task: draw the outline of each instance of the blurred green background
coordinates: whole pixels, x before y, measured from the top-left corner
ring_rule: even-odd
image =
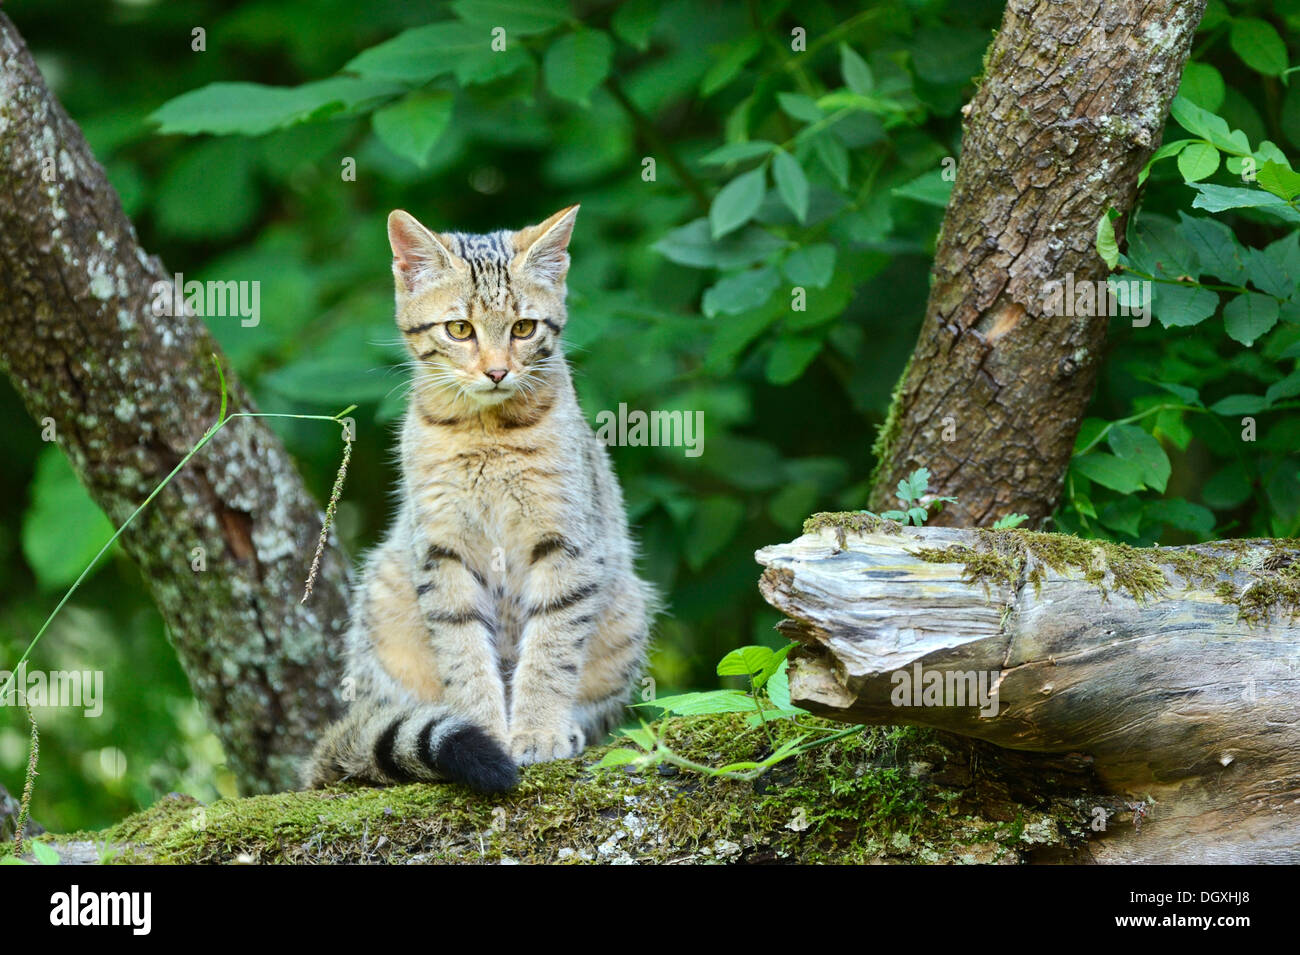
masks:
[[[401,206],[435,229],[480,230],[528,225],[575,201],[583,204],[571,249],[569,351],[584,409],[704,410],[704,455],[689,459],[680,448],[613,448],[647,573],[669,596],[670,612],[660,621],[652,671],[660,693],[718,685],[713,666],[727,650],[746,643],[782,644],[756,588],[755,548],[795,536],[809,512],[865,507],[875,433],[924,315],[930,260],[960,142],[960,108],[971,96],[1004,4],[990,0],[758,3],[291,0],[268,2],[10,0],[5,7],[115,185],[145,247],[186,278],[260,280],[262,320],[252,329],[229,317],[208,322],[263,411],[330,414],[355,401],[359,435],[337,528],[355,557],[384,530],[395,476],[391,447],[402,394],[385,225],[387,211]],[[1059,527],[1134,543],[1174,543],[1233,535],[1295,536],[1300,516],[1297,415],[1287,413],[1300,327],[1284,300],[1279,320],[1249,348],[1220,321],[1115,323],[1088,432],[1171,401],[1165,381],[1214,399],[1273,392],[1257,410],[1261,440],[1245,448],[1215,415],[1165,408],[1137,420],[1170,463],[1170,474],[1141,475],[1136,490],[1074,470]],[[44,708],[35,817],[58,830],[104,825],[174,789],[208,799],[234,790],[137,572],[119,554],[103,563],[40,643],[32,667],[105,670],[106,711],[98,720]],[[111,529],[4,380],[0,408],[9,461],[0,478],[0,670],[10,665]],[[1297,58],[1300,2],[1211,3],[1183,93],[1258,143],[1267,139],[1292,156],[1300,147],[1300,99],[1286,72]],[[338,460],[338,432],[306,422],[275,422],[314,494],[326,499]],[[1142,203],[1155,222],[1192,208],[1187,169],[1157,164]],[[27,759],[27,720],[13,707],[0,709],[0,782],[18,793]],[[1241,209],[1226,220],[1248,246],[1290,241],[1296,225]],[[508,24],[506,52],[428,53],[500,22]],[[306,87],[297,100],[267,99],[265,90],[204,87],[229,81],[296,87],[346,70],[340,91]],[[807,311],[791,311],[790,286],[807,288]],[[794,28],[806,29],[807,51],[791,51]],[[204,29],[205,50],[192,50],[194,28]]]

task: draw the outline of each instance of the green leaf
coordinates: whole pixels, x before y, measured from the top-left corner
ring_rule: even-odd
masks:
[[[249,226],[257,216],[260,200],[256,179],[257,158],[247,139],[227,137],[206,140],[188,149],[165,173],[154,197],[154,210],[158,228],[168,236],[201,241],[212,241],[234,236]]]
[[[1073,459],[1072,467],[1090,480],[1121,493],[1128,494],[1144,489],[1140,468],[1135,462],[1123,460],[1111,454],[1093,452]]]
[[[993,529],[1011,529],[1019,526],[1030,518],[1027,514],[1014,513],[1005,515],[997,520],[993,525]]]
[[[708,96],[727,85],[737,76],[747,63],[759,53],[762,47],[762,39],[758,33],[746,33],[736,41],[725,47],[723,51],[714,61],[701,80],[700,85],[700,95]]]
[[[379,139],[395,153],[424,169],[427,165],[429,156],[437,142],[450,123],[454,102],[453,93],[435,90],[414,92],[395,102],[376,111],[371,118],[374,130]]]
[[[393,388],[394,382],[377,361],[364,353],[356,352],[351,354],[330,354],[317,357],[300,358],[264,375],[261,380],[269,388],[291,401],[323,409],[336,406],[341,402],[362,404],[379,403]]]
[[[784,710],[799,709],[792,706],[788,681],[788,660],[783,658],[775,672],[767,681],[765,685],[769,700],[779,709]]]
[[[394,83],[351,77],[334,77],[294,87],[266,86],[254,83],[214,83],[171,99],[151,114],[150,120],[159,124],[159,133],[197,133],[258,135],[302,122],[332,118],[357,112],[406,90]]]
[[[1152,311],[1164,327],[1192,327],[1214,315],[1218,308],[1219,300],[1217,293],[1201,287],[1163,284],[1154,284],[1153,290]]]
[[[1300,173],[1295,172],[1285,165],[1272,161],[1267,161],[1259,169],[1257,173],[1257,182],[1260,187],[1288,202],[1300,195]]]
[[[1170,109],[1171,115],[1183,128],[1194,135],[1206,140],[1224,152],[1237,155],[1251,155],[1249,140],[1240,130],[1231,130],[1225,120],[1211,112],[1180,96],[1175,98]]]
[[[828,131],[816,136],[813,140],[813,147],[819,159],[842,190],[848,188],[850,163],[848,151],[842,142]]]
[[[776,94],[779,106],[789,116],[807,123],[817,122],[824,118],[824,114],[813,99],[803,94],[781,92]]]
[[[1232,231],[1223,223],[1203,217],[1190,217],[1180,211],[1180,231],[1185,241],[1196,251],[1200,264],[1200,271],[1235,284],[1244,284],[1246,277],[1243,250]]]
[[[735,315],[760,307],[767,301],[778,286],[780,278],[776,269],[769,266],[727,275],[704,293],[702,303],[703,312],[711,318],[719,314]]]
[[[714,165],[724,165],[736,162],[744,161],[764,156],[778,148],[775,144],[764,140],[754,140],[727,144],[708,153],[700,159],[701,164]]]
[[[1201,488],[1201,496],[1207,505],[1216,510],[1233,510],[1245,502],[1251,496],[1251,480],[1245,464],[1241,462],[1233,462],[1209,478]]]
[[[718,239],[734,231],[750,220],[760,207],[765,194],[766,175],[763,168],[759,167],[738,176],[721,189],[714,199],[710,209],[709,218],[713,238]]]
[[[1142,185],[1148,178],[1151,169],[1158,161],[1178,154],[1195,140],[1183,139],[1164,144],[1153,154],[1139,174],[1138,185]]]
[[[1193,142],[1179,153],[1177,163],[1180,172],[1187,183],[1195,182],[1209,177],[1218,169],[1220,162],[1220,154],[1217,148],[1207,143]]]
[[[818,337],[798,335],[784,335],[777,339],[768,357],[766,368],[767,381],[775,385],[787,385],[798,379],[821,351],[824,341]]]
[[[713,238],[708,220],[701,218],[670,232],[651,247],[675,263],[697,268],[735,269],[761,262],[783,247],[784,243],[764,229],[753,227],[719,241]]]
[[[1292,372],[1286,377],[1270,385],[1265,392],[1265,399],[1270,405],[1282,400],[1300,395],[1300,369]]]
[[[659,707],[668,712],[680,715],[696,715],[741,712],[751,712],[754,708],[754,700],[748,694],[734,690],[715,690],[695,692],[661,698],[634,705]]]
[[[1263,292],[1278,298],[1290,298],[1295,292],[1300,276],[1300,272],[1292,271],[1298,264],[1285,258],[1287,249],[1276,243],[1263,250],[1252,248],[1247,249],[1247,267],[1250,283]],[[1279,242],[1290,242],[1297,239],[1297,234],[1293,233]]]
[[[616,37],[643,52],[649,48],[651,36],[658,22],[660,11],[660,0],[630,0],[620,4],[611,19],[611,27]]]
[[[1190,62],[1185,65],[1178,93],[1207,111],[1214,112],[1220,108],[1224,99],[1226,87],[1221,74],[1218,69],[1208,63]]]
[[[512,36],[523,36],[545,32],[563,24],[570,16],[569,3],[553,0],[456,0],[452,4],[452,9],[460,19],[483,28],[486,34],[495,27],[502,27],[506,30],[507,44]]]
[[[862,96],[868,96],[873,92],[875,84],[871,69],[860,55],[850,48],[847,44],[841,43],[839,46],[841,58],[841,72],[846,86],[853,92]]]
[[[897,496],[901,501],[909,503],[918,501],[928,492],[931,473],[928,468],[922,467],[912,472],[904,478],[900,479],[896,487]]]
[[[75,580],[116,530],[89,495],[56,445],[48,444],[38,455],[31,487],[31,503],[24,512],[21,536],[23,555],[35,576],[38,586],[45,590],[64,588]]]
[[[644,754],[627,748],[616,748],[607,751],[601,760],[592,767],[594,769],[613,768],[633,763],[642,758]]]
[[[1098,221],[1096,239],[1096,251],[1109,269],[1115,269],[1119,262],[1119,251],[1113,225],[1114,210],[1108,208]]]
[[[683,543],[683,555],[690,570],[699,571],[723,548],[729,543],[741,524],[744,513],[744,503],[737,498],[723,495],[715,495],[703,499],[697,508]]]
[[[1137,465],[1144,485],[1160,492],[1165,490],[1171,471],[1171,466],[1167,455],[1157,439],[1142,428],[1132,424],[1117,423],[1111,429],[1108,436],[1108,443],[1119,458]]]
[[[1180,498],[1151,501],[1146,505],[1144,515],[1148,519],[1158,521],[1184,531],[1208,537],[1213,532],[1215,524],[1215,515],[1207,508]]]
[[[1230,46],[1247,66],[1259,73],[1270,76],[1281,76],[1288,68],[1288,58],[1286,45],[1274,27],[1266,21],[1257,18],[1237,17],[1233,19],[1229,35]]]
[[[454,73],[461,82],[483,81],[505,75],[526,65],[529,61],[522,48],[507,44],[506,51],[493,51],[490,31],[458,21],[443,21],[409,29],[386,41],[363,51],[345,65],[343,70],[368,79],[423,85],[440,76]]]
[[[1255,208],[1267,214],[1289,221],[1300,222],[1300,214],[1283,199],[1262,189],[1224,186],[1210,183],[1192,183],[1198,194],[1192,203],[1193,207],[1216,213],[1239,208]]]
[[[800,287],[824,288],[830,283],[833,276],[836,259],[836,248],[827,242],[808,246],[801,246],[790,253],[782,264],[785,275],[793,285]]]
[[[774,651],[769,648],[761,646],[746,646],[729,651],[717,665],[716,672],[718,676],[751,676],[761,671],[774,655]]]
[[[778,148],[773,157],[773,177],[779,194],[786,205],[801,223],[806,222],[808,210],[810,187],[804,171],[798,161],[784,150]]]
[[[56,865],[60,864],[60,858],[56,850],[50,846],[42,842],[33,840],[29,843],[35,858],[40,865]]]
[[[1197,274],[1198,263],[1195,253],[1186,242],[1179,224],[1165,217],[1152,214],[1140,214],[1132,230],[1132,240],[1128,249],[1130,260],[1136,267],[1157,277],[1174,279]]]
[[[581,29],[560,37],[548,48],[543,61],[543,77],[547,87],[556,97],[583,105],[589,105],[590,94],[602,83],[609,74],[613,56],[613,42],[603,31],[592,29]]]
[[[1198,406],[1202,404],[1198,390],[1190,386],[1155,380],[1154,384],[1179,398],[1185,404]]]
[[[763,688],[777,671],[783,666],[789,653],[793,648],[794,644],[787,644],[771,654],[762,667],[753,677],[753,685],[755,689]]]
[[[1246,292],[1236,296],[1225,306],[1223,312],[1226,331],[1231,338],[1249,347],[1275,325],[1279,317],[1279,306],[1277,300],[1269,296],[1254,292]]]
[[[1099,513],[1099,519],[1103,525],[1134,537],[1138,535],[1142,517],[1142,503],[1140,499],[1134,496],[1125,496],[1118,500],[1107,503]]]
[[[1268,403],[1262,396],[1242,394],[1228,396],[1214,403],[1209,409],[1212,413],[1227,416],[1252,415],[1266,410]]]
[[[908,182],[891,190],[892,195],[910,199],[940,208],[946,208],[955,182],[944,179],[942,169],[927,172]]]
[[[1072,453],[1076,455],[1093,445],[1110,423],[1101,418],[1089,417],[1084,419],[1080,426],[1073,449]]]

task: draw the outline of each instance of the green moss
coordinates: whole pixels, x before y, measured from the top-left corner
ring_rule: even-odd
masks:
[[[992,549],[979,550],[963,545],[954,545],[944,548],[921,548],[914,555],[927,562],[963,564],[963,578],[969,582],[979,582],[983,584],[987,594],[993,586],[1013,590],[1018,587],[1023,560],[1017,555],[1007,555]]]
[[[1217,584],[1215,591],[1223,602],[1237,606],[1239,619],[1253,626],[1284,618],[1293,621],[1300,616],[1300,554],[1289,554],[1281,548],[1263,561],[1259,569],[1242,588],[1225,580]]]
[[[991,534],[1015,535],[1029,554],[1058,573],[1074,572],[1081,573],[1084,579],[1097,585],[1104,597],[1108,591],[1106,584],[1108,575],[1113,589],[1126,593],[1140,603],[1168,591],[1169,581],[1154,558],[1154,550],[1134,548],[1124,544],[1098,540],[1085,540],[1071,535],[1019,530],[987,531]],[[1034,581],[1036,586],[1042,581],[1039,573]]]
[[[873,490],[871,497],[875,497],[874,490],[881,480],[882,474],[886,473],[893,463],[893,447],[901,430],[902,408],[901,396],[911,368],[912,358],[909,358],[893,389],[888,410],[885,419],[878,430],[872,446],[872,453],[876,460],[870,479],[870,483]]]
[[[903,527],[900,523],[861,511],[847,512],[819,512],[806,519],[802,531],[804,535],[828,528],[839,531],[842,545],[844,532],[851,531],[863,534],[875,533],[898,534]]]
[[[952,772],[969,774],[966,758],[954,758],[928,729],[868,728],[781,764],[756,782],[733,781],[680,772],[593,770],[604,748],[593,748],[581,758],[528,767],[516,792],[487,798],[449,784],[374,789],[350,787],[222,800],[206,806],[175,795],[103,832],[59,839],[112,843],[118,850],[112,861],[180,863],[281,862],[644,862],[781,861],[817,863],[996,861],[1024,850],[1002,823],[979,816],[967,791],[939,781],[938,767],[957,763]],[[656,727],[667,744],[683,757],[712,765],[762,758],[772,747],[763,731],[749,726],[741,714],[667,720]],[[785,720],[772,725],[776,745],[809,729],[838,729],[840,725],[804,717],[802,727]],[[1086,838],[1087,813],[1056,807],[1073,821],[1061,829],[1060,845]]]

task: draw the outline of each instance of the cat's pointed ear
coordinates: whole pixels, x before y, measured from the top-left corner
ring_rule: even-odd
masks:
[[[408,213],[402,210],[395,210],[388,216],[387,229],[394,258],[393,269],[395,278],[405,291],[412,291],[418,283],[434,278],[449,269],[464,270],[466,266],[462,259],[450,251],[443,241]]]
[[[567,249],[573,230],[579,206],[575,204],[557,212],[541,223],[518,231],[514,235],[514,246],[516,254],[512,264],[515,270],[545,284],[559,286],[566,277],[570,261]]]

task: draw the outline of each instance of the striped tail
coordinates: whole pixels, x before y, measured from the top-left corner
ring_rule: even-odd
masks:
[[[328,728],[306,765],[303,775],[304,788],[319,788],[337,781],[356,781],[380,786],[423,781],[456,781],[481,792],[501,792],[515,787],[519,775],[513,758],[496,739],[439,704],[391,705],[371,708],[360,702],[354,704],[348,714]]]

